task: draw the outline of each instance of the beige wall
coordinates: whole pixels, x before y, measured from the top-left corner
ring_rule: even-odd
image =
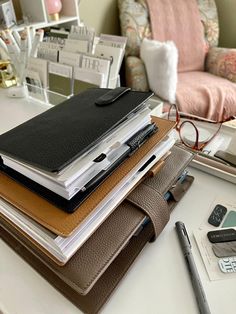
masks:
[[[97,35],[102,32],[112,34],[119,34],[119,26],[117,4],[117,0],[81,0],[80,7],[80,14],[81,20],[85,21],[85,24],[93,26],[96,30]],[[220,46],[225,47],[232,47],[236,48],[236,0],[215,0],[217,5],[220,24]]]
[[[80,19],[87,25],[95,28],[97,36],[101,33],[114,34],[119,34],[118,10],[117,7],[117,0],[80,0],[79,8],[80,14]],[[13,0],[14,6],[18,17],[20,17],[20,13],[19,0]],[[36,1],[38,0],[31,0]]]
[[[115,34],[119,34],[119,26],[117,4],[117,0],[80,0],[80,18],[84,21],[86,25],[92,26],[95,28],[97,36],[101,33]],[[232,47],[236,48],[236,0],[215,0],[217,5],[220,23],[220,46],[228,47]],[[14,3],[16,3],[20,0],[13,0]]]
[[[236,0],[215,0],[217,5],[219,18],[220,26],[220,41],[219,45],[222,47],[231,47],[236,48]]]
[[[118,12],[117,5],[117,0],[81,0],[79,7],[80,15],[80,19],[87,25],[95,28],[97,36],[101,33],[114,34],[119,34]]]

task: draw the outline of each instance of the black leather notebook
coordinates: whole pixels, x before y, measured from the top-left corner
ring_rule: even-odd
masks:
[[[29,189],[44,198],[48,201],[65,211],[70,213],[74,211],[109,175],[123,162],[130,156],[156,132],[158,128],[154,123],[148,125],[140,131],[135,134],[128,142],[127,140],[127,146],[131,148],[120,156],[120,157],[105,170],[96,178],[91,180],[94,183],[89,183],[85,191],[79,191],[69,200],[66,199],[54,192],[36,182],[11,168],[3,164],[0,159],[0,170],[19,183],[22,184]]]
[[[0,136],[0,153],[18,160],[32,165],[44,170],[52,172],[57,172],[61,170],[97,143],[104,137],[114,128],[127,118],[130,114],[140,108],[143,104],[152,94],[151,92],[122,91],[119,96],[115,95],[114,101],[106,101],[111,97],[103,97],[113,90],[108,89],[94,88],[81,93],[52,108],[5,133]],[[102,96],[105,100],[104,103],[98,101]]]

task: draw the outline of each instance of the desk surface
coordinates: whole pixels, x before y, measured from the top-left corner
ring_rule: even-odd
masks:
[[[172,213],[169,223],[155,242],[147,245],[137,259],[108,302],[103,308],[102,313],[107,314],[150,314],[161,313],[174,314],[178,313],[185,314],[197,314],[198,310],[190,280],[179,244],[174,226],[176,221],[181,220],[186,224],[193,246],[193,252],[196,263],[207,297],[212,314],[234,313],[236,308],[235,288],[236,284],[236,279],[229,279],[214,281],[210,281],[205,269],[193,237],[193,232],[202,222],[215,198],[232,199],[236,202],[235,185],[231,183],[207,174],[198,170],[190,168],[191,173],[195,178],[193,185]],[[11,314],[75,314],[81,312],[75,307],[5,244],[0,239],[0,312]],[[45,106],[41,104],[33,104],[24,100],[9,99],[1,93],[0,108],[0,133],[4,132],[18,124],[45,110]]]

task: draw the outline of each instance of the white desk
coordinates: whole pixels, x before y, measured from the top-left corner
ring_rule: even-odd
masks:
[[[155,242],[146,246],[116,290],[110,300],[102,309],[102,314],[197,314],[198,310],[189,276],[179,244],[174,225],[176,221],[181,220],[186,224],[193,246],[193,252],[195,259],[211,310],[212,314],[235,313],[236,307],[235,289],[236,279],[230,279],[214,281],[209,280],[199,253],[195,244],[192,233],[202,222],[213,200],[218,197],[225,199],[234,197],[236,203],[235,185],[194,169],[190,169],[195,178],[192,187],[174,210],[167,226]],[[82,313],[58,292],[4,243],[0,239],[0,312],[11,314],[75,314]],[[9,99],[1,94],[0,103],[0,133],[8,129],[40,112],[44,111],[45,107],[40,104],[31,104],[23,100]]]

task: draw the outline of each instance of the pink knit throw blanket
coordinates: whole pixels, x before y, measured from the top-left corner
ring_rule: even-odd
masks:
[[[231,116],[236,115],[236,85],[226,79],[204,72],[187,72],[185,73],[179,73],[178,77],[177,98],[177,103],[180,111],[189,113],[207,118],[212,120],[221,121]]]
[[[204,37],[203,27],[200,19],[200,15],[197,3],[197,0],[146,0],[149,8],[152,33],[153,40],[164,41],[170,40],[174,41],[178,49],[179,57],[178,72],[193,71],[200,71],[204,69],[205,52],[206,48]]]

